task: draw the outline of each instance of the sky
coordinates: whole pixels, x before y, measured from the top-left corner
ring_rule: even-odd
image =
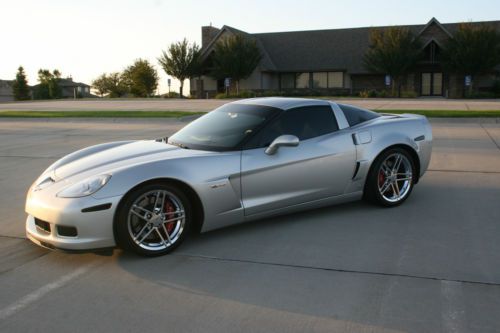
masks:
[[[201,44],[201,26],[211,24],[216,27],[228,25],[251,33],[302,30],[328,29],[388,25],[425,24],[434,16],[442,23],[454,22],[500,20],[500,0],[451,0],[387,1],[311,0],[306,1],[286,0],[222,1],[164,0],[0,0],[0,79],[13,79],[19,66],[25,67],[30,85],[37,84],[37,73],[40,68],[59,69],[64,77],[72,76],[74,80],[90,84],[99,74],[120,71],[139,58],[147,59],[156,66],[160,76],[160,93],[168,91],[167,76],[158,64],[157,59],[170,43],[185,39]],[[172,90],[178,89],[178,82],[172,82]]]

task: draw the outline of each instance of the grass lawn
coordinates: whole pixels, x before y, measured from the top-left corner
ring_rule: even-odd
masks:
[[[168,111],[167,111],[0,111],[0,118],[89,118],[176,118],[204,114],[205,112]],[[500,110],[484,111],[477,111],[469,110],[465,111],[459,110],[375,110],[379,113],[390,113],[395,114],[410,113],[423,115],[429,117],[433,117],[466,118],[500,117]]]
[[[482,111],[466,110],[468,111],[460,110],[375,110],[376,112],[381,113],[401,114],[406,113],[418,114],[423,115],[427,117],[444,118],[473,118],[496,117],[500,117],[500,110],[492,110]]]
[[[206,112],[167,111],[0,111],[0,118],[79,118],[177,118],[202,114]]]

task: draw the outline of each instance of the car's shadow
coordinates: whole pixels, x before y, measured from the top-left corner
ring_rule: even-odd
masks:
[[[500,246],[498,223],[500,186],[497,179],[486,175],[457,178],[433,172],[422,181],[404,204],[395,208],[385,209],[360,201],[241,224],[192,237],[170,255],[148,259],[116,249],[109,263],[140,281],[159,286],[158,292],[212,300],[217,304],[235,304],[323,319],[327,318],[365,325],[380,325],[382,315],[378,309],[384,309],[389,315],[384,318],[384,327],[406,330],[414,329],[411,323],[423,307],[438,312],[440,280],[500,283],[500,269],[498,265]],[[409,320],[398,320],[398,316],[407,316]]]

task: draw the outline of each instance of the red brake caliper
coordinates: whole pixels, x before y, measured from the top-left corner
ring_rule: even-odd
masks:
[[[384,184],[385,178],[384,172],[381,169],[378,176],[379,187],[380,187]]]
[[[170,200],[166,198],[165,200],[164,211],[167,220],[170,220],[174,218],[175,207],[174,206],[170,201]],[[168,233],[171,234],[171,233],[175,226],[175,221],[170,222],[166,223],[166,228]]]

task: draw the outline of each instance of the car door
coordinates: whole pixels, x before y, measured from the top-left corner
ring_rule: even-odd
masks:
[[[345,130],[339,130],[332,108],[328,105],[322,105],[297,108],[285,111],[280,117],[263,129],[250,141],[242,152],[241,163],[241,176],[242,200],[246,216],[270,211],[324,198],[343,194],[345,189],[350,182],[355,168],[355,148],[350,133]],[[288,134],[297,136],[301,143],[296,147],[280,147],[274,155],[267,155],[264,150],[277,136]]]

